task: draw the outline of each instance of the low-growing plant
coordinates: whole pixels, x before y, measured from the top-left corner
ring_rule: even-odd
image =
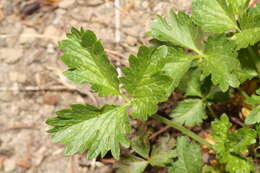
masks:
[[[193,0],[191,15],[180,12],[171,11],[168,18],[158,16],[151,24],[149,35],[154,38],[150,45],[140,47],[137,54],[129,56],[129,66],[122,69],[123,74],[120,78],[118,73],[107,57],[101,42],[92,31],[72,28],[66,39],[58,43],[63,53],[61,59],[69,68],[63,74],[70,80],[78,84],[90,84],[93,92],[97,93],[100,97],[107,96],[115,96],[122,97],[126,103],[119,105],[106,104],[101,107],[87,104],[76,104],[67,109],[58,111],[56,117],[47,120],[47,124],[54,127],[47,132],[54,133],[52,141],[66,145],[65,155],[87,152],[87,158],[92,159],[98,156],[105,157],[109,151],[116,160],[121,160],[116,164],[117,172],[128,173],[141,173],[149,166],[165,167],[169,173],[184,173],[215,172],[246,173],[257,172],[257,163],[259,146],[260,122],[260,89],[256,90],[256,95],[248,96],[242,85],[259,79],[260,71],[260,56],[259,52],[260,30],[260,3],[253,8],[249,8],[249,0]],[[241,104],[250,111],[249,115],[243,113],[245,121],[240,124],[240,128],[229,120],[232,116],[229,111],[218,116],[222,113],[216,113],[212,106],[226,102],[232,98],[236,97],[237,93],[245,98]],[[178,136],[176,141],[172,134],[167,133],[160,135],[156,141],[151,140],[151,128],[146,122],[152,118],[181,132],[184,136]],[[183,93],[183,99],[175,104],[171,113],[166,117],[157,113],[159,103],[166,102],[174,91]],[[190,129],[195,126],[205,128],[205,132],[210,131],[208,137],[201,137]],[[216,157],[211,163],[204,163],[202,155],[202,148]],[[130,117],[143,122],[133,133],[131,130]],[[122,155],[120,159],[120,145],[127,148],[131,146],[131,151]],[[131,132],[135,135],[130,138]],[[255,91],[257,87],[250,88]],[[211,127],[207,128],[211,122]]]

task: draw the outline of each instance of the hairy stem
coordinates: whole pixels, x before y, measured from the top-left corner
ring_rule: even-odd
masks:
[[[184,127],[173,121],[169,120],[168,119],[156,114],[152,116],[153,118],[166,124],[169,126],[178,130],[184,134],[190,137],[200,143],[206,146],[211,149],[213,149],[213,146],[208,142],[204,139],[199,136],[190,130]]]
[[[215,119],[219,118],[218,117],[211,107],[211,106],[207,104],[207,107],[210,112]]]
[[[243,90],[244,89],[238,88],[239,92],[243,95],[241,96],[244,96],[246,100],[247,99],[249,98],[248,94]]]

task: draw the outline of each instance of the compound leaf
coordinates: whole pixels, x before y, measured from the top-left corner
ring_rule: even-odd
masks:
[[[212,124],[212,136],[216,143],[214,146],[214,150],[216,151],[218,159],[219,159],[220,163],[225,164],[227,164],[225,168],[227,172],[234,173],[249,173],[254,170],[254,165],[253,167],[252,159],[244,156],[243,153],[247,151],[248,146],[255,143],[256,141],[256,131],[252,129],[245,127],[238,130],[234,132],[229,131],[231,124],[228,119],[227,115],[223,114],[220,119],[221,120],[215,120]]]
[[[177,103],[177,104],[175,108],[170,115],[173,119],[175,121],[190,127],[197,125],[199,125],[206,117],[205,108],[205,104],[202,100],[198,99],[187,99],[185,100]]]
[[[172,165],[169,170],[169,173],[196,173],[201,172],[202,164],[203,166],[202,153],[199,145],[194,142],[191,142],[190,144],[188,137],[186,137],[182,136],[177,139],[177,149],[178,160],[172,164]]]
[[[235,50],[235,45],[224,36],[223,35],[220,35],[216,36],[210,36],[205,45],[205,54],[208,56],[203,59],[202,65],[202,69],[205,76],[211,74],[211,79],[214,85],[219,85],[220,89],[224,92],[228,90],[229,86],[237,88],[240,84],[239,77],[237,74],[238,71],[241,71],[240,63],[238,59],[235,57],[237,57],[237,53]]]
[[[150,115],[156,112],[158,108],[157,109],[157,104],[166,100],[169,96],[169,92],[168,92],[172,82],[171,78],[163,73],[162,74],[162,69],[165,64],[166,59],[168,52],[168,48],[165,46],[160,47],[155,50],[144,46],[139,49],[137,56],[130,56],[129,61],[130,66],[123,69],[125,76],[120,79],[124,85],[123,87],[127,90],[129,96],[133,97],[133,100],[131,101],[132,109],[132,116],[139,118],[146,121],[148,115]]]
[[[175,147],[176,143],[175,139],[170,137],[169,134],[166,135],[159,138],[157,143],[154,146],[151,153],[150,159],[148,160],[151,165],[156,166],[164,166],[172,162],[172,159],[176,157],[176,151],[172,149]]]
[[[188,15],[183,12],[180,12],[176,13],[172,11],[170,13],[170,17],[167,19],[160,16],[157,17],[151,24],[151,35],[157,39],[161,41],[164,41],[172,43],[171,44],[186,48],[188,48],[197,52],[200,52],[200,46],[199,44],[200,36],[198,27],[194,25],[191,19]]]
[[[66,149],[65,154],[70,155],[80,152],[82,153],[88,150],[88,159],[92,159],[97,157],[100,153],[103,158],[107,152],[111,150],[113,156],[117,159],[119,159],[120,149],[120,144],[126,147],[130,146],[129,145],[129,141],[127,137],[131,130],[128,118],[127,111],[127,106],[122,106],[106,105],[101,108],[100,109],[89,105],[72,105],[71,109],[67,109],[63,110],[57,112],[57,117],[48,119],[46,123],[55,127],[48,132],[54,133],[52,140],[54,142],[59,142],[66,145]]]
[[[143,173],[148,164],[149,163],[145,160],[141,158],[128,154],[128,155],[123,156],[120,160],[116,165],[117,171],[116,169],[116,173]]]
[[[237,29],[238,29],[238,27],[236,23],[235,17],[233,14],[232,10],[228,5],[225,0],[193,0],[192,3],[192,17],[195,23],[202,27],[202,29],[209,32],[218,33],[223,33],[230,30]]]
[[[95,34],[91,31],[82,29],[80,31],[72,28],[71,33],[67,34],[68,39],[63,41],[59,42],[59,47],[65,54],[61,57],[62,61],[70,68],[63,74],[71,80],[76,83],[83,84],[91,84],[93,90],[101,96],[114,95],[119,95],[119,82],[117,77],[117,73],[115,69],[106,56],[101,41],[97,39]]]

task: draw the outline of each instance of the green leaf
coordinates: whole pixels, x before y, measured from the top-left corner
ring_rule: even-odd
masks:
[[[252,159],[244,156],[243,153],[248,151],[247,150],[248,146],[255,143],[256,141],[256,133],[257,132],[252,129],[245,127],[233,132],[229,131],[231,124],[228,119],[227,115],[223,114],[220,119],[221,120],[215,120],[212,124],[212,136],[216,143],[214,146],[214,150],[216,151],[217,155],[217,157],[222,164],[226,164],[225,170],[228,172],[233,173],[249,173],[254,170],[254,165],[253,167]]]
[[[242,32],[236,34],[231,38],[232,42],[233,40],[237,46],[237,50],[240,50],[242,48],[246,48],[246,47],[255,45],[256,43],[260,41],[260,27],[256,28],[253,28],[242,30]]]
[[[203,167],[202,173],[223,173],[222,169],[221,171],[220,168],[217,168],[206,165],[206,166]]]
[[[222,92],[218,86],[211,86],[209,91],[206,96],[207,102],[214,103],[223,103],[229,99],[230,97],[230,93],[229,91],[225,92]]]
[[[148,160],[151,165],[156,166],[164,166],[172,162],[172,159],[176,157],[176,151],[174,150],[173,149],[176,144],[175,139],[170,137],[168,133],[167,135],[163,136],[158,139],[158,141],[153,147],[151,154],[150,159]]]
[[[168,19],[158,16],[151,24],[151,32],[150,34],[157,39],[161,41],[164,41],[172,43],[171,44],[186,48],[188,48],[195,51],[196,52],[200,52],[200,47],[199,42],[201,38],[198,27],[195,26],[189,16],[187,15],[183,12],[179,12],[176,14],[175,12],[171,11],[169,15],[170,15]]]
[[[166,101],[169,95],[169,89],[172,83],[172,79],[166,75],[162,71],[164,64],[165,66],[166,59],[168,52],[168,48],[165,46],[160,47],[155,50],[144,46],[139,49],[137,56],[130,56],[129,61],[130,66],[123,69],[125,76],[120,79],[124,85],[123,87],[127,90],[128,94],[134,99],[131,101],[132,109],[132,116],[144,120],[146,120],[148,116],[153,114],[158,110],[157,104],[161,102]]]
[[[227,163],[225,169],[227,172],[234,173],[250,173],[255,170],[254,167],[252,160],[253,159],[241,158],[240,158],[236,156],[229,154],[231,155],[228,155],[226,159]]]
[[[246,99],[246,103],[254,105],[256,105],[260,104],[260,88],[256,90],[256,94],[255,94],[250,97]]]
[[[145,158],[148,158],[149,156],[150,149],[149,136],[148,138],[149,134],[147,132],[147,127],[145,126],[141,126],[137,133],[137,135],[133,137],[131,141],[131,145],[134,151],[140,155],[141,156]]]
[[[189,69],[191,65],[191,61],[195,58],[190,55],[186,53],[181,49],[170,48],[170,46],[168,49],[168,53],[166,63],[163,68],[162,71],[164,71],[167,75],[171,77],[172,81],[171,86],[169,91],[170,95],[174,89],[178,86],[181,80],[185,74]]]
[[[246,99],[246,103],[250,104],[254,106],[255,106],[253,110],[252,110],[248,116],[245,121],[245,123],[249,125],[252,124],[260,123],[260,105],[259,107],[260,101],[260,89],[257,89],[255,94],[250,97]]]
[[[197,173],[201,172],[202,164],[203,166],[202,153],[199,145],[194,142],[192,142],[190,143],[188,138],[183,136],[182,137],[178,137],[177,142],[177,149],[178,160],[175,162],[173,164],[169,170],[169,173]]]
[[[251,45],[252,46],[256,44],[256,43],[260,41],[260,3],[259,5],[258,3],[256,8],[249,8],[245,14],[243,15],[239,21],[240,26],[242,30],[241,32],[234,34],[234,36],[230,38],[237,44],[237,49],[245,48]]]
[[[248,116],[245,121],[245,123],[249,125],[251,124],[260,123],[260,106],[258,106],[252,110]]]
[[[233,12],[233,13],[237,15],[237,17],[241,16],[245,12],[249,5],[250,0],[226,0],[228,4],[228,6],[230,6]]]
[[[255,61],[259,61],[260,63],[260,58],[259,60],[255,59],[253,54],[250,53],[248,49],[240,49],[238,53],[238,58],[240,62],[242,71],[239,72],[240,79],[241,83],[247,81],[245,80],[249,80],[258,75],[257,70],[256,63],[253,62]],[[256,49],[254,52],[257,53]]]
[[[148,163],[146,160],[144,160],[141,158],[131,155],[127,154],[129,155],[123,156],[120,160],[116,165],[117,171],[116,169],[116,173],[142,173],[145,169],[147,167]]]
[[[245,14],[244,12],[244,14],[239,21],[240,26],[242,30],[244,30],[252,28],[259,28],[260,26],[259,19],[260,21],[260,4],[258,3],[255,8],[249,8]]]
[[[171,114],[170,115],[173,119],[175,121],[181,124],[183,124],[190,127],[197,125],[198,125],[206,118],[205,107],[206,106],[204,102],[202,100],[198,99],[187,99],[185,100],[177,103],[177,104],[175,108]]]
[[[200,69],[196,68],[192,68],[194,69],[190,69],[188,73],[186,73],[186,74],[181,81],[179,86],[178,89],[184,93],[186,97],[202,97],[202,94],[201,87],[204,81],[201,81],[201,73]]]
[[[72,105],[71,109],[67,109],[59,111],[56,118],[51,118],[47,120],[47,124],[55,127],[49,132],[55,133],[52,139],[53,142],[59,142],[66,145],[66,149],[65,154],[70,155],[80,152],[82,153],[88,150],[88,159],[92,159],[96,157],[100,154],[103,158],[107,152],[111,150],[113,156],[117,159],[119,159],[120,149],[120,144],[126,147],[130,146],[129,145],[129,141],[127,137],[131,130],[128,118],[126,106],[122,106],[104,105],[101,109],[88,105]]]
[[[226,0],[193,0],[192,3],[192,17],[194,21],[197,25],[201,26],[203,30],[210,32],[217,33],[224,33],[224,32],[232,30],[237,29],[239,30],[234,16],[231,8],[227,6]]]
[[[79,31],[75,29],[72,29],[71,32],[67,35],[68,39],[63,41],[59,42],[59,47],[65,54],[61,57],[62,61],[70,68],[63,74],[71,80],[76,83],[83,84],[91,84],[93,90],[101,96],[114,95],[119,95],[119,82],[117,77],[117,73],[115,69],[111,64],[105,54],[104,49],[102,45],[100,40],[97,40],[96,35],[91,31],[82,29]]]
[[[241,71],[240,63],[236,57],[237,57],[237,53],[235,50],[235,45],[224,36],[223,35],[219,35],[217,36],[211,36],[207,41],[205,47],[205,52],[206,56],[203,60],[202,65],[202,69],[205,76],[211,74],[211,78],[214,85],[219,85],[220,89],[224,92],[228,90],[229,86],[237,88],[240,84],[239,77],[237,74],[238,71]]]
[[[252,144],[256,143],[256,135],[257,135],[255,130],[250,128],[244,127],[245,128],[240,128],[240,129],[231,133],[229,133],[228,140],[229,140],[229,144],[228,145],[230,146],[229,151],[233,153],[239,153],[248,152],[248,146]]]

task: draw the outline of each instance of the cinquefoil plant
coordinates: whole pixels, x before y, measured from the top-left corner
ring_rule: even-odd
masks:
[[[115,160],[120,158],[120,146],[129,147],[131,146],[135,153],[124,155],[117,165],[117,172],[134,173],[142,173],[148,165],[166,167],[170,173],[185,173],[216,172],[245,173],[256,172],[256,167],[253,162],[252,155],[248,154],[248,147],[256,143],[257,131],[247,124],[259,126],[260,120],[259,97],[260,93],[257,89],[257,94],[247,98],[246,102],[252,105],[253,109],[245,121],[244,127],[230,131],[232,124],[226,114],[212,122],[211,133],[214,143],[213,145],[184,126],[192,127],[201,124],[207,117],[206,109],[216,116],[211,108],[211,104],[223,102],[231,92],[232,88],[237,88],[244,82],[260,76],[260,57],[259,53],[260,29],[260,3],[254,8],[248,8],[250,0],[193,0],[192,7],[192,15],[171,11],[168,18],[158,16],[151,24],[151,30],[149,34],[156,39],[156,44],[140,47],[138,53],[129,57],[129,66],[122,69],[123,77],[119,78],[117,72],[107,57],[101,42],[92,31],[72,28],[66,39],[60,42],[59,47],[64,53],[60,58],[69,68],[63,74],[69,79],[78,84],[90,84],[93,92],[95,92],[100,96],[118,96],[124,98],[126,104],[118,105],[105,105],[98,107],[92,105],[76,104],[67,109],[58,111],[56,117],[47,120],[47,124],[54,127],[47,132],[54,133],[52,141],[66,145],[65,155],[72,155],[78,152],[82,153],[87,151],[87,158],[92,159],[98,156],[104,157],[110,151]],[[177,141],[168,134],[161,136],[155,144],[151,145],[149,141],[149,135],[146,126],[139,128],[137,135],[130,140],[131,127],[129,121],[129,113],[134,118],[146,121],[151,117],[180,131],[186,136],[178,137]],[[177,104],[170,115],[171,120],[157,114],[158,103],[165,102],[175,89],[184,93],[185,99]],[[214,152],[220,166],[212,165],[207,166],[202,170],[203,164],[202,153],[199,143]],[[191,142],[188,137],[196,141]]]

